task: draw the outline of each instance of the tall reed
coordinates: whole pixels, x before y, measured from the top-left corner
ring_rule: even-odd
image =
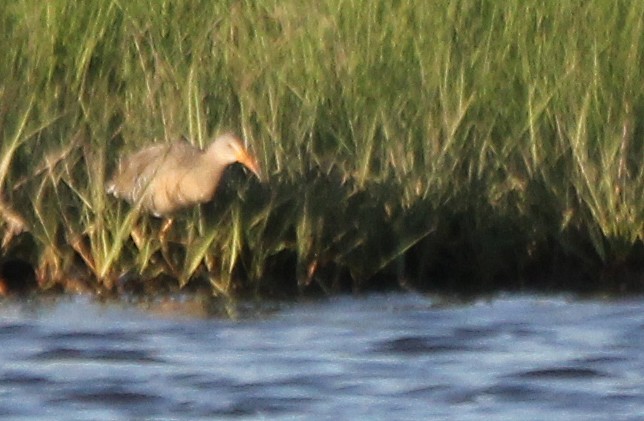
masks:
[[[290,293],[316,288],[326,291],[369,288],[387,280],[423,288],[445,287],[463,290],[534,286],[558,273],[576,273],[579,280],[546,281],[561,288],[641,288],[644,253],[643,85],[644,5],[637,3],[436,0],[431,2],[335,0],[311,1],[201,1],[186,3],[150,0],[91,2],[21,0],[0,7],[0,46],[7,56],[0,64],[0,105],[2,221],[5,255],[19,255],[35,264],[43,287],[82,278],[92,290],[112,290],[131,277],[150,283],[169,277],[179,287],[206,281],[216,293],[230,295],[240,291],[271,294]],[[201,147],[213,132],[236,130],[253,146],[269,180],[263,186],[233,168],[215,203],[181,213],[171,233],[171,248],[165,254],[158,239],[159,221],[105,195],[103,187],[119,156],[155,141],[164,142],[185,134]],[[17,214],[27,233],[10,223]]]

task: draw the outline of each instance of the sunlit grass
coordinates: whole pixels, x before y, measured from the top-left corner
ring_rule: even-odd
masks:
[[[180,287],[206,283],[217,294],[290,294],[315,289],[324,291],[359,290],[388,282],[423,288],[445,287],[464,291],[500,287],[531,287],[530,282],[571,269],[580,279],[555,283],[562,287],[641,288],[644,242],[644,98],[643,94],[644,6],[636,2],[602,3],[443,0],[425,3],[345,0],[304,1],[203,1],[180,4],[172,1],[38,2],[14,1],[0,10],[0,45],[7,56],[0,64],[0,152],[0,190],[3,245],[6,255],[19,255],[35,264],[42,286],[65,285],[70,278],[84,278],[93,291],[113,291],[128,278],[150,283],[169,278]],[[157,237],[162,222],[106,195],[104,186],[119,157],[154,141],[163,142],[185,135],[202,147],[215,132],[238,131],[257,155],[267,180],[263,185],[233,167],[214,203],[177,214],[166,251]]]

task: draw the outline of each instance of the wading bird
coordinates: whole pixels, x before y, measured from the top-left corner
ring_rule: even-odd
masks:
[[[161,231],[162,238],[171,226],[173,213],[181,209],[207,202],[213,199],[224,171],[229,165],[240,163],[250,170],[261,180],[259,167],[255,159],[243,145],[242,141],[235,135],[228,133],[218,137],[204,150],[197,148],[184,139],[173,143],[153,145],[138,151],[122,160],[112,179],[106,186],[107,192],[134,205],[140,205],[142,209],[158,217],[168,218]]]

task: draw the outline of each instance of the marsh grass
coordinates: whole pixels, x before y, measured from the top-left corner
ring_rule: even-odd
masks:
[[[127,280],[147,285],[208,285],[217,294],[232,296],[241,293],[288,295],[314,290],[330,292],[396,285],[471,291],[499,288],[641,289],[644,256],[643,79],[644,5],[634,2],[439,1],[420,3],[411,1],[201,1],[182,4],[170,1],[36,2],[25,0],[2,5],[0,43],[7,57],[0,65],[0,102],[2,222],[5,255],[19,255],[35,264],[42,287],[66,286],[76,278],[92,291],[118,291]],[[214,203],[177,214],[166,251],[157,237],[162,222],[106,195],[103,188],[119,157],[153,141],[165,142],[184,134],[202,147],[213,133],[231,129],[243,135],[261,161],[267,181],[263,185],[232,167]],[[24,230],[11,224],[17,214]]]

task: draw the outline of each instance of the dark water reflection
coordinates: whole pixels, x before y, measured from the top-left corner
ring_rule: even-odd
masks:
[[[410,295],[394,294],[257,308],[249,304],[238,308],[238,319],[164,316],[123,304],[98,304],[86,299],[60,300],[56,302],[0,302],[0,416],[4,419],[269,419],[482,419],[578,419],[637,420],[644,414],[644,299],[613,301],[582,301],[556,297],[513,296],[461,305],[437,305],[436,300]]]

